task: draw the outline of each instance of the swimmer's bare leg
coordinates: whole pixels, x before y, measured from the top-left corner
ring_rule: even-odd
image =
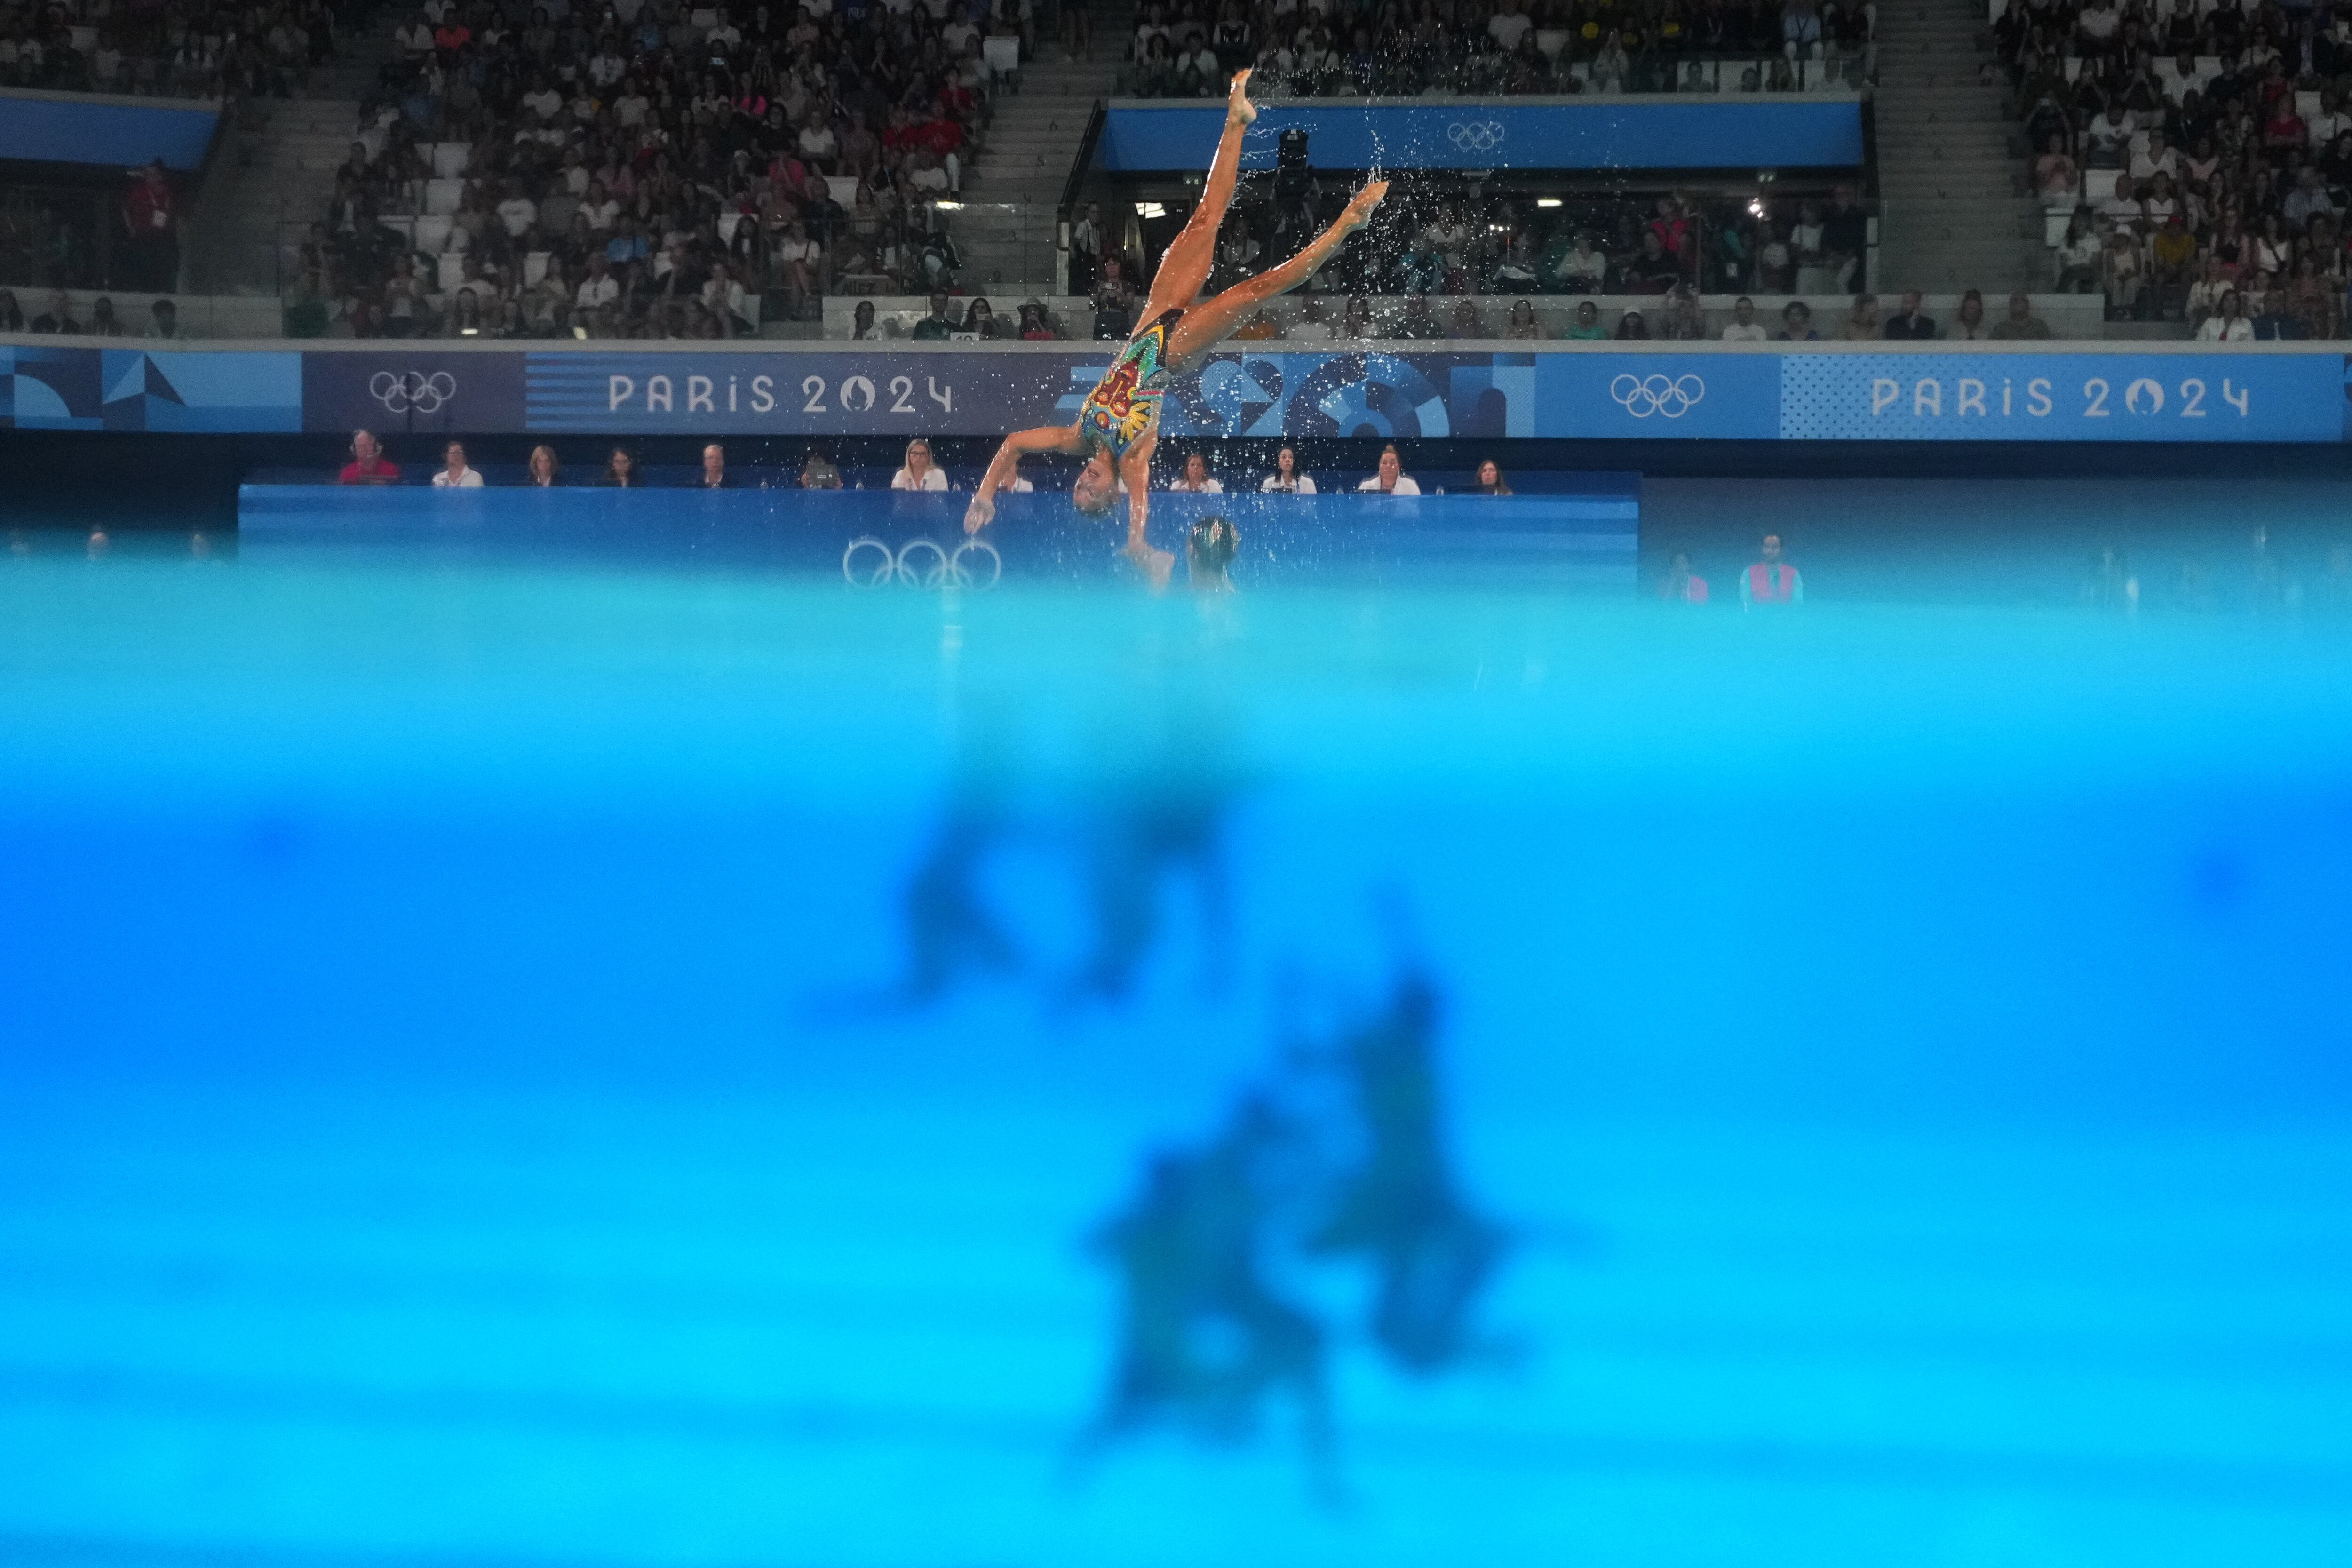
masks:
[[[1236,72],[1230,86],[1227,120],[1206,178],[1202,196],[1181,232],[1162,255],[1141,320],[1146,326],[1167,310],[1189,307],[1205,285],[1213,268],[1216,239],[1235,187],[1244,131],[1257,117],[1244,92],[1250,70]]]
[[[1361,189],[1339,218],[1293,258],[1195,306],[1178,322],[1168,345],[1168,361],[1179,370],[1189,367],[1191,360],[1212,350],[1262,304],[1306,282],[1356,229],[1363,227],[1389,188],[1387,181],[1377,181]]]

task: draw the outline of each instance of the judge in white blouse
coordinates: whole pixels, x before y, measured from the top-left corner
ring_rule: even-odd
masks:
[[[1359,485],[1359,491],[1400,496],[1417,496],[1421,494],[1417,482],[1402,472],[1401,459],[1393,444],[1384,447],[1379,461],[1379,468],[1376,475]]]
[[[1294,448],[1286,445],[1278,450],[1276,471],[1265,479],[1260,487],[1263,493],[1317,494],[1317,488],[1312,479],[1298,470],[1297,455]]]
[[[1181,476],[1170,485],[1171,490],[1178,493],[1221,494],[1224,491],[1221,482],[1208,474],[1205,458],[1200,452],[1188,454]]]
[[[890,482],[890,488],[897,490],[944,492],[950,488],[944,471],[932,465],[930,449],[927,441],[918,437],[907,446],[904,466],[895,473]]]
[[[431,484],[436,488],[481,488],[484,482],[481,475],[467,465],[467,455],[461,443],[449,442],[445,450],[445,468],[433,475]]]

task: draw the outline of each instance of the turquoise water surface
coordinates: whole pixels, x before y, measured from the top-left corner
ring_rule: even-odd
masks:
[[[0,1554],[6,1562],[665,1564],[2340,1563],[2352,1558],[2352,629],[2313,605],[2273,617],[1812,605],[1779,618],[1464,584],[1150,597],[1116,586],[862,594],[822,578],[606,570],[68,560],[0,561]]]

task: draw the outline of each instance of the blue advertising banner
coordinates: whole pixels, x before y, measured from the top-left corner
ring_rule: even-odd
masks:
[[[2346,363],[2338,353],[2267,355],[2047,353],[2028,355],[1940,353],[1934,354],[1790,354],[1781,356],[1780,437],[1791,439],[2066,441],[2330,442],[2345,438]]]
[[[1780,433],[1783,355],[1766,353],[1582,353],[1545,354],[1538,362],[1537,394],[1541,435],[1644,439],[1777,439]]]
[[[1417,351],[1403,342],[1349,353],[1278,344],[1230,345],[1170,383],[1161,427],[1171,437],[1581,438],[1585,439],[2333,442],[2347,439],[2347,357],[2340,349],[1986,347],[1848,351],[1843,345],[1513,345],[1507,350]],[[277,351],[72,347],[0,343],[0,428],[232,432],[378,430],[384,433],[980,437],[1070,421],[1112,357],[1107,345],[928,345],[872,349],[591,349],[387,344]]]
[[[381,349],[306,354],[301,388],[302,428],[317,431],[368,429],[421,433],[507,432],[526,429],[524,353],[388,346]]]
[[[192,100],[149,100],[26,90],[0,90],[0,159],[133,168],[159,158],[172,170],[190,171],[201,166],[217,125],[216,108]]]
[[[824,435],[992,433],[1045,422],[1075,374],[1084,373],[1087,388],[1109,366],[1108,351],[1087,348],[1057,354],[927,353],[900,351],[768,354],[618,352],[530,353],[524,389],[529,429],[535,431]]]
[[[302,428],[302,356],[294,353],[167,351],[0,345],[0,427],[64,430],[136,430],[226,433],[296,431]]]
[[[1310,159],[1318,169],[1651,169],[1740,167],[1852,167],[1864,161],[1860,103],[1853,96],[1745,99],[1670,96],[1565,99],[1281,102],[1265,105],[1244,139],[1244,169],[1272,169],[1282,132],[1301,128],[1311,135]],[[1108,109],[1100,142],[1102,163],[1112,172],[1199,171],[1211,163],[1223,125],[1223,104],[1128,100]]]

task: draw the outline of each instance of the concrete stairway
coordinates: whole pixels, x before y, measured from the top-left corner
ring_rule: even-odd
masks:
[[[956,216],[950,229],[965,258],[965,290],[1000,296],[999,311],[1007,315],[1022,298],[1056,295],[1062,290],[1055,274],[1056,208],[1096,100],[1109,96],[1134,19],[1131,0],[1094,5],[1095,42],[1091,62],[1067,60],[1058,41],[1042,42],[1042,58],[1023,67],[1021,92],[1000,99],[977,164],[964,180],[965,210]]]
[[[192,222],[183,281],[194,292],[219,295],[273,295],[278,292],[282,226],[306,226],[325,217],[333,189],[333,172],[344,160],[355,137],[361,96],[376,79],[383,39],[367,35],[351,42],[352,58],[313,71],[300,97],[264,101],[268,123],[256,131],[228,126]]]
[[[2005,89],[1979,79],[1991,56],[1978,46],[1987,26],[1982,0],[1885,0],[1879,12],[1879,72],[1874,101],[1881,199],[1878,287],[1882,295],[1913,289],[1931,293],[1981,289],[1990,300],[2017,288],[2046,289],[2049,265],[2039,204],[2019,194],[2025,169],[2021,131],[2005,113]]]

